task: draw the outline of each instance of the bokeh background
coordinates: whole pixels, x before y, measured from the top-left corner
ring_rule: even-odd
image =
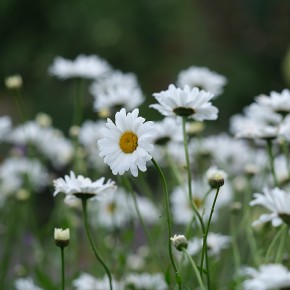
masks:
[[[141,107],[146,117],[154,119],[159,116],[146,106],[153,102],[152,93],[166,89],[169,83],[174,83],[179,71],[192,65],[205,66],[229,78],[223,95],[214,102],[220,109],[219,119],[215,124],[219,129],[227,130],[229,117],[250,103],[256,95],[263,93],[268,94],[271,90],[280,91],[290,85],[285,61],[290,42],[290,0],[223,0],[219,1],[201,0],[78,0],[0,0],[0,54],[1,58],[0,73],[0,115],[10,114],[17,121],[16,109],[9,93],[4,86],[5,77],[19,72],[24,80],[23,95],[32,119],[39,110],[53,116],[55,126],[67,130],[71,123],[71,109],[73,105],[73,84],[69,81],[60,81],[48,75],[47,71],[55,56],[62,56],[71,60],[80,54],[96,54],[104,58],[115,68],[123,72],[135,72],[148,101]],[[86,111],[89,118],[95,117],[92,111],[92,97],[88,95],[86,101]]]

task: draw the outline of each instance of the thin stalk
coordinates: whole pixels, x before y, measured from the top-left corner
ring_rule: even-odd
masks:
[[[273,152],[272,143],[271,139],[267,139],[266,142],[267,140],[267,150],[269,158],[270,168],[274,183],[275,186],[278,186],[278,182],[274,166],[274,157]]]
[[[16,89],[18,90],[14,90],[14,100],[19,114],[23,122],[27,120],[27,115],[25,107],[22,101],[22,97],[20,89]]]
[[[283,233],[286,226],[287,225],[285,225],[281,227],[272,240],[271,243],[268,248],[265,256],[265,263],[270,262],[271,258],[271,256],[270,256],[273,252],[274,248],[276,253],[277,252],[276,248],[276,244],[277,242],[280,238]]]
[[[285,226],[284,228],[283,226],[283,234],[280,240],[279,246],[278,247],[276,256],[275,261],[275,263],[281,263],[282,261],[285,247],[288,237],[289,226]]]
[[[62,290],[65,290],[65,269],[64,254],[64,247],[60,247],[61,253],[61,257],[62,273]]]
[[[236,270],[239,270],[240,268],[241,263],[241,259],[238,246],[237,239],[238,239],[237,234],[236,226],[235,221],[235,213],[233,213],[231,218],[230,221],[231,234],[233,238],[232,241],[232,246],[234,261],[235,266]]]
[[[96,257],[99,261],[103,267],[108,277],[110,286],[110,290],[112,290],[113,289],[112,284],[112,276],[110,271],[101,257],[96,248],[93,241],[91,234],[90,234],[88,221],[87,214],[87,198],[81,198],[82,202],[83,216],[86,233],[88,238],[90,242],[91,247]]]
[[[203,240],[202,254],[200,266],[201,270],[203,268],[203,264],[204,260],[207,250],[207,238],[211,222],[214,211],[215,206],[217,199],[220,188],[221,187],[217,187],[216,193],[214,199],[210,214],[206,229],[206,231],[204,235]],[[209,280],[210,275],[209,270],[209,265],[207,265],[207,275]]]
[[[168,250],[171,263],[175,273],[176,284],[177,283],[180,290],[182,289],[182,279],[178,272],[175,262],[173,257],[171,240],[172,234],[172,225],[170,212],[169,201],[169,196],[166,181],[163,173],[161,169],[158,165],[156,161],[152,157],[152,162],[155,167],[157,170],[161,178],[162,182],[165,199],[165,204],[167,220],[168,230]]]
[[[288,174],[288,178],[290,178],[290,158],[289,153],[288,142],[285,141],[287,140],[283,140],[281,146],[282,146],[282,150],[285,157],[287,166]]]
[[[204,238],[205,232],[205,225],[203,221],[202,217],[199,212],[194,202],[193,201],[192,195],[191,176],[191,170],[189,156],[188,146],[186,130],[186,117],[183,117],[182,120],[183,137],[185,154],[186,158],[187,170],[188,180],[188,184],[189,198],[190,204],[198,219],[202,230],[203,236]],[[203,270],[201,266],[200,268],[200,272],[201,278],[203,275]],[[207,274],[208,285],[210,282],[209,277]],[[207,247],[206,249],[206,260],[207,258]],[[208,269],[208,263],[206,263],[207,271]],[[208,286],[209,287],[210,290],[210,287]]]
[[[83,88],[84,80],[79,78],[75,80],[76,84],[75,103],[74,114],[73,125],[80,125],[82,121],[82,117],[84,108],[84,103]]]
[[[201,290],[205,290],[205,288],[203,284],[203,282],[201,278],[200,272],[199,272],[197,267],[196,264],[192,258],[184,248],[182,250],[183,252],[187,257],[190,262],[190,264],[191,264],[196,276]]]

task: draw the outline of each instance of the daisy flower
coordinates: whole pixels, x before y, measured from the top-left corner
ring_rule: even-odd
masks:
[[[253,222],[253,226],[255,226],[267,222],[271,222],[274,227],[280,226],[284,222],[289,223],[290,219],[290,194],[278,188],[270,189],[265,188],[263,193],[254,193],[254,199],[250,203],[251,206],[259,205],[264,207],[272,212],[268,214],[262,214],[259,219]]]
[[[136,76],[132,73],[123,73],[119,71],[115,71],[104,78],[100,79],[92,84],[90,91],[94,98],[94,109],[99,112],[103,110],[109,110],[113,109],[118,110],[123,107],[128,110],[132,110],[138,107],[144,101],[144,97],[142,92],[139,86]]]
[[[90,178],[80,175],[76,176],[72,170],[69,177],[67,174],[64,178],[58,178],[53,181],[53,184],[55,188],[54,196],[60,192],[64,193],[72,198],[83,198],[81,197],[88,198],[98,198],[99,196],[107,194],[112,192],[116,189],[115,182],[109,179],[105,184],[105,178],[103,177],[93,182]]]
[[[225,77],[204,67],[203,67],[192,66],[187,69],[181,71],[178,75],[177,84],[179,87],[183,87],[186,85],[190,86],[191,88],[196,87],[212,93],[216,96],[220,95],[222,93],[224,85],[228,82],[227,81]]]
[[[193,119],[197,121],[210,120],[216,120],[218,115],[218,109],[212,105],[210,101],[214,96],[212,93],[200,90],[196,87],[191,89],[187,84],[183,89],[177,88],[171,84],[168,89],[168,90],[153,94],[159,104],[154,104],[149,106],[159,111],[162,115],[170,117],[174,117],[178,116],[187,117]]]
[[[249,277],[243,282],[243,286],[245,290],[265,290],[284,289],[288,289],[290,285],[290,273],[288,269],[284,266],[280,264],[263,264],[257,269],[251,267],[247,267],[242,270],[242,274],[244,274]]]
[[[123,175],[126,171],[130,170],[133,176],[138,177],[138,168],[142,171],[146,171],[146,162],[152,159],[151,153],[153,152],[154,147],[152,143],[152,132],[154,128],[154,123],[150,121],[146,122],[144,118],[138,117],[139,111],[138,109],[133,110],[133,112],[127,114],[124,108],[115,114],[115,125],[111,119],[107,119],[106,127],[102,131],[103,138],[98,141],[100,152],[100,156],[104,158],[104,162],[109,165],[114,175],[118,174]]]
[[[7,135],[11,129],[12,125],[11,118],[8,116],[1,116],[0,119],[0,143],[3,140],[5,140]]]
[[[107,62],[96,55],[92,55],[88,56],[84,55],[80,55],[73,61],[60,57],[55,57],[53,64],[49,68],[49,73],[52,75],[62,79],[74,78],[78,77],[82,78],[93,79],[97,78],[109,72],[111,68]]]

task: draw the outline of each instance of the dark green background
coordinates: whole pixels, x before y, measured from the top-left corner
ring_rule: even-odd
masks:
[[[224,93],[215,103],[220,109],[219,120],[214,124],[221,129],[228,129],[228,118],[234,113],[241,112],[243,107],[251,102],[255,96],[261,93],[269,94],[271,90],[282,91],[287,85],[283,76],[281,66],[290,42],[290,0],[242,0],[238,1],[230,0],[215,1],[211,0],[105,0],[0,0],[0,54],[1,58],[0,75],[1,82],[0,91],[0,115],[12,114],[16,123],[18,120],[11,97],[4,87],[4,77],[19,72],[24,78],[24,98],[30,109],[30,116],[34,117],[39,110],[53,115],[55,125],[66,130],[71,124],[74,86],[71,81],[60,81],[47,75],[47,69],[57,55],[73,59],[79,54],[97,54],[104,58],[114,67],[126,72],[136,72],[141,86],[147,97],[147,103],[140,109],[147,118],[157,119],[159,115],[151,109],[147,109],[147,105],[154,102],[151,94],[166,88],[169,83],[174,83],[179,71],[193,65],[206,66],[226,76],[229,81]],[[91,105],[92,99],[88,94],[86,111],[88,118],[95,118]]]

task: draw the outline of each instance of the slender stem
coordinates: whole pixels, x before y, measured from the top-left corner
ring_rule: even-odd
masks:
[[[271,256],[270,256],[275,248],[275,252],[277,252],[276,248],[276,244],[277,242],[280,238],[283,233],[286,226],[287,225],[285,225],[281,227],[272,240],[271,243],[268,248],[265,256],[265,263],[270,262]]]
[[[236,229],[236,225],[235,221],[236,221],[235,215],[237,214],[233,213],[231,218],[230,220],[230,224],[231,234],[233,238],[232,239],[232,246],[234,261],[235,267],[237,271],[240,269],[241,261],[238,245],[237,241],[238,239],[237,231]]]
[[[190,262],[197,278],[201,290],[205,290],[205,286],[204,288],[203,282],[201,278],[201,276],[196,265],[196,264],[192,258],[184,248],[182,250],[185,255],[186,255]]]
[[[25,107],[22,101],[22,97],[20,89],[16,89],[18,90],[14,90],[14,99],[17,109],[22,121],[26,121],[27,119],[27,115]]]
[[[269,139],[267,139],[267,150],[269,158],[271,173],[274,181],[274,185],[277,186],[278,186],[278,182],[275,170],[274,163],[274,158],[273,154],[272,141]]]
[[[61,252],[61,256],[62,272],[62,290],[65,290],[65,269],[64,254],[64,247],[60,247]]]
[[[282,143],[282,149],[283,153],[285,156],[287,166],[288,174],[288,178],[290,178],[290,160],[289,151],[288,142],[285,141],[287,140],[283,140]]]
[[[214,211],[215,206],[217,199],[220,188],[221,187],[217,187],[216,193],[214,199],[210,214],[206,229],[206,231],[204,235],[203,240],[202,254],[200,266],[202,270],[203,267],[203,264],[204,258],[206,254],[207,248],[207,239],[210,226],[212,218]],[[207,272],[208,280],[210,276],[209,269],[209,265],[207,265]]]
[[[170,212],[168,191],[166,181],[164,175],[162,171],[155,160],[152,157],[152,162],[157,170],[161,178],[162,182],[165,199],[165,204],[167,220],[168,230],[168,248],[170,260],[175,273],[176,284],[177,283],[180,290],[182,289],[182,279],[178,272],[175,262],[173,257],[171,240],[172,234],[172,225]]]
[[[83,92],[83,86],[84,80],[80,78],[79,78],[77,79],[76,80],[76,88],[75,99],[74,118],[73,122],[74,121],[73,125],[80,125],[82,120],[82,116],[83,112],[84,102],[83,97],[84,99]]]
[[[285,225],[287,226],[283,227],[283,234],[280,240],[279,246],[278,247],[276,256],[275,261],[275,263],[280,263],[282,262],[285,246],[285,245],[287,241],[289,229],[289,226]]]
[[[90,242],[91,247],[97,259],[102,265],[108,277],[110,286],[110,290],[112,290],[113,289],[112,284],[112,277],[111,273],[109,269],[104,262],[97,250],[94,244],[91,234],[90,234],[88,221],[87,214],[87,198],[82,198],[82,205],[84,222],[86,233],[88,238]]]
[[[186,117],[183,117],[182,120],[183,137],[185,154],[187,167],[188,183],[189,198],[190,204],[198,219],[202,230],[203,236],[204,238],[205,234],[205,225],[203,221],[202,217],[199,212],[194,202],[193,203],[192,193],[191,174],[190,162],[189,157],[188,146],[186,130]],[[201,265],[200,270],[200,274],[202,278],[203,272],[203,270]],[[208,284],[210,283],[209,278],[207,274]],[[206,263],[207,271],[208,269],[208,263]],[[206,258],[207,256],[207,247],[206,249]]]

